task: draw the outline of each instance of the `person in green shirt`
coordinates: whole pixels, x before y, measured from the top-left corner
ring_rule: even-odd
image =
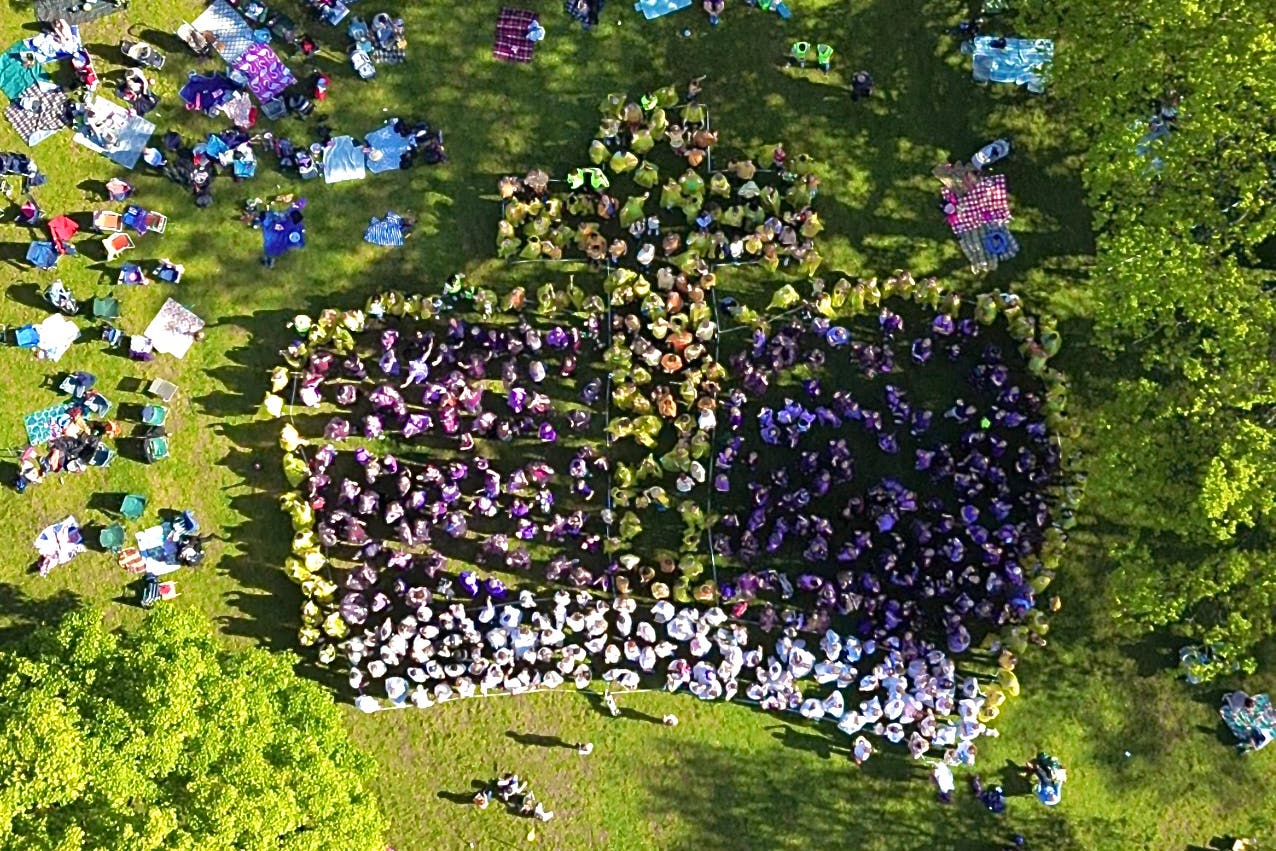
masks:
[[[830,71],[831,61],[834,51],[831,45],[820,43],[816,45],[817,63],[822,71],[827,74]]]

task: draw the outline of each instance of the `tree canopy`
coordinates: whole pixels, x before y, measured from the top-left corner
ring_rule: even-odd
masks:
[[[386,824],[370,786],[376,763],[351,745],[334,701],[317,684],[300,679],[291,669],[292,657],[253,650],[235,653],[218,644],[204,619],[174,607],[164,607],[150,614],[139,629],[123,633],[109,631],[95,609],[74,610],[58,626],[41,628],[19,646],[0,649],[0,838],[0,848],[27,851],[89,849],[196,851],[221,848],[309,851],[383,851]]]
[[[1276,388],[1272,381],[1276,359],[1276,276],[1259,261],[1260,248],[1276,239],[1276,18],[1264,0],[1066,0],[1062,3],[1033,0],[1032,15],[1059,35],[1051,86],[1085,150],[1083,177],[1095,220],[1097,255],[1091,277],[1098,339],[1121,364],[1122,378],[1097,390],[1090,497],[1099,517],[1118,526],[1126,540],[1113,581],[1123,613],[1149,626],[1176,624],[1185,634],[1214,645],[1221,670],[1250,665],[1248,650],[1272,628],[1273,522],[1276,517]]]

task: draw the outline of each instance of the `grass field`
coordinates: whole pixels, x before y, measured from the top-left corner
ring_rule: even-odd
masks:
[[[172,459],[151,467],[138,462],[135,443],[112,467],[0,495],[10,545],[0,557],[0,641],[50,617],[78,598],[99,602],[122,624],[140,617],[124,575],[106,554],[94,551],[42,580],[29,573],[38,529],[68,513],[99,525],[124,491],[145,492],[155,510],[191,508],[216,536],[207,566],[182,578],[182,604],[213,616],[228,641],[293,650],[300,596],[280,570],[291,534],[275,500],[281,490],[275,424],[256,414],[291,314],[357,304],[374,289],[436,281],[458,270],[497,290],[509,286],[506,267],[494,260],[496,178],[538,165],[559,174],[583,157],[603,94],[707,75],[706,94],[725,152],[777,141],[822,163],[822,249],[830,267],[856,276],[884,275],[899,267],[941,276],[966,292],[979,290],[937,211],[932,166],[1009,132],[1017,149],[1006,165],[1022,252],[986,283],[1021,291],[1038,311],[1060,316],[1067,343],[1058,363],[1073,375],[1076,415],[1113,367],[1087,345],[1090,234],[1073,152],[1062,149],[1050,99],[976,86],[947,31],[964,10],[944,3],[800,0],[790,23],[734,2],[714,31],[695,10],[650,23],[616,0],[594,33],[581,33],[554,0],[528,0],[550,32],[531,65],[503,65],[489,56],[498,3],[451,4],[429,0],[396,9],[407,21],[410,61],[360,83],[343,60],[344,33],[316,25],[333,91],[319,112],[335,132],[362,136],[393,114],[442,127],[452,162],[333,186],[292,183],[266,163],[252,183],[216,182],[216,205],[200,212],[181,189],[157,176],[138,175],[139,202],[171,216],[167,234],[145,236],[131,257],[172,257],[188,268],[183,284],[120,292],[125,332],[139,333],[169,294],[208,319],[207,338],[182,362],[163,355],[144,365],[108,352],[88,334],[58,365],[45,364],[16,349],[0,350],[0,441],[9,448],[23,444],[22,415],[57,400],[51,381],[69,369],[92,371],[126,416],[144,402],[138,383],[158,375],[177,382]],[[706,706],[685,697],[634,696],[616,721],[576,694],[471,701],[422,712],[348,716],[354,737],[381,762],[381,788],[399,851],[522,846],[527,823],[467,806],[473,782],[511,768],[530,778],[558,817],[541,831],[540,845],[553,848],[990,848],[1019,831],[1040,849],[1177,849],[1205,846],[1223,834],[1272,836],[1276,790],[1269,754],[1237,758],[1215,713],[1221,688],[1193,690],[1173,678],[1174,642],[1128,636],[1105,613],[1114,534],[1083,514],[1057,588],[1065,601],[1047,647],[1019,671],[1026,695],[1003,713],[1002,736],[981,748],[981,773],[1005,777],[1008,793],[1027,794],[1004,766],[1047,747],[1070,768],[1066,799],[1055,811],[1015,796],[1006,817],[994,819],[965,796],[948,809],[935,803],[922,768],[897,754],[880,755],[857,771],[841,739],[738,706]],[[168,33],[200,12],[198,1],[135,0],[129,11],[82,28],[110,86],[124,29],[169,51],[156,124],[191,138],[220,126],[182,110],[175,93],[193,62]],[[72,143],[68,131],[32,152],[51,180],[37,195],[47,213],[85,214],[105,204],[99,188],[115,167]],[[238,223],[238,206],[246,197],[286,191],[306,194],[309,248],[261,268],[259,234]],[[0,322],[15,327],[48,314],[38,294],[53,276],[22,263],[30,234],[11,224],[11,208],[0,223]],[[360,241],[368,218],[391,209],[416,215],[419,228],[403,250],[376,249]],[[109,291],[101,252],[81,237],[81,258],[66,261],[57,273],[81,299]],[[832,75],[783,68],[787,43],[798,38],[827,41],[838,49]],[[881,93],[870,103],[850,103],[845,80],[860,67],[872,69]],[[31,34],[27,6],[5,5],[0,34],[11,41]],[[307,143],[320,118],[275,129]],[[0,150],[26,149],[7,124],[0,128]],[[587,759],[562,745],[584,740],[597,746]],[[652,722],[669,710],[684,722],[672,730]],[[1269,673],[1245,684],[1252,692],[1276,685]],[[295,3],[278,4],[302,21]]]

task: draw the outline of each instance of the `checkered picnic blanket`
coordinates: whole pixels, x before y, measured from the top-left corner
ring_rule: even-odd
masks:
[[[197,32],[212,32],[216,38],[216,48],[226,62],[233,65],[236,60],[254,44],[251,27],[243,17],[224,0],[216,0],[192,22],[192,28]]]
[[[406,51],[399,48],[376,48],[370,53],[370,57],[374,63],[381,64],[399,64],[406,61]]]
[[[28,145],[34,146],[64,128],[71,126],[69,102],[64,91],[49,84],[38,84],[28,88],[21,96],[6,108],[4,114],[16,131]]]
[[[501,9],[497,24],[493,52],[494,57],[500,60],[510,62],[531,62],[534,56],[536,44],[527,38],[529,25],[538,19],[537,13],[529,10],[510,8]]]
[[[947,216],[947,220],[954,233],[958,235],[991,224],[1004,224],[1010,221],[1011,217],[1004,175],[995,175],[981,179],[971,190],[959,196],[946,187],[942,192],[945,201],[955,206],[955,211]]]

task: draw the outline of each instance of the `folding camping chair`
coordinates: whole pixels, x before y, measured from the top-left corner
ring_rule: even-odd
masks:
[[[184,266],[181,264],[177,264],[167,259],[162,259],[151,273],[157,279],[166,283],[176,284],[180,282],[184,273]]]
[[[157,378],[152,381],[148,387],[148,392],[160,398],[163,402],[168,403],[173,399],[178,391],[177,386],[166,380]]]
[[[166,420],[167,410],[165,407],[157,405],[146,405],[142,407],[141,416],[141,421],[145,424],[154,427],[163,426]]]
[[[77,399],[83,399],[96,382],[96,376],[91,373],[83,372],[71,373],[59,383],[58,390]]]
[[[163,582],[153,574],[148,573],[144,579],[139,603],[145,608],[151,608],[156,602],[170,600],[178,596],[175,580]]]
[[[123,231],[123,222],[122,217],[118,212],[109,210],[98,210],[93,213],[92,225],[95,230],[102,233],[117,233]]]
[[[118,178],[113,178],[106,183],[109,200],[117,202],[125,200],[132,195],[134,190],[132,186],[125,181]]]
[[[110,400],[99,392],[94,390],[87,391],[83,399],[83,404],[86,410],[94,416],[103,417],[109,412],[113,404]]]
[[[286,105],[283,99],[277,97],[261,104],[260,111],[262,116],[270,120],[277,120],[284,117],[287,111]]]
[[[149,284],[149,280],[146,276],[142,268],[139,264],[127,263],[120,268],[117,279],[117,284],[128,286],[144,286]]]
[[[165,232],[168,219],[166,215],[153,211],[149,211],[145,218],[145,225],[147,230],[162,234]]]
[[[129,235],[123,232],[117,232],[109,235],[102,240],[107,256],[107,261],[112,261],[125,251],[132,249],[136,246]]]
[[[141,518],[147,504],[147,499],[144,495],[134,494],[126,494],[122,501],[119,512],[125,519],[135,521]]]
[[[114,460],[117,455],[116,451],[104,445],[98,448],[88,462],[89,466],[106,468]]]
[[[19,328],[15,333],[15,344],[20,348],[37,348],[40,339],[39,333],[34,325],[29,324]]]
[[[106,296],[108,297],[95,297],[92,304],[92,314],[94,318],[110,321],[118,319],[121,313],[121,309],[120,302],[115,297]]]
[[[213,46],[212,41],[199,32],[188,22],[183,22],[177,29],[176,34],[197,56],[204,57],[210,54]]]
[[[146,439],[144,443],[144,453],[147,463],[152,463],[169,457],[170,451],[168,440],[166,437],[152,437]]]
[[[100,338],[112,348],[120,344],[123,338],[123,332],[109,324],[104,324]]]
[[[99,544],[102,549],[114,552],[119,552],[123,546],[125,535],[123,526],[117,522],[103,528],[99,534]]]

